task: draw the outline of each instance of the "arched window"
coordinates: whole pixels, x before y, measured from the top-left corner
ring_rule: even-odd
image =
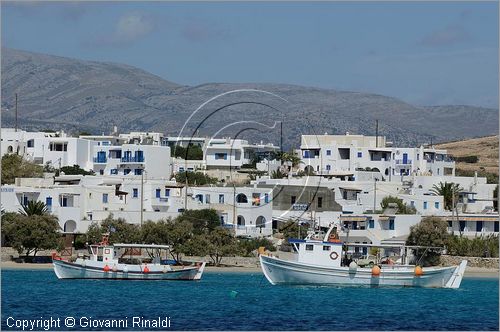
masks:
[[[265,217],[261,216],[259,216],[256,220],[256,227],[260,227],[261,228],[265,227],[266,221]]]
[[[76,229],[76,222],[73,220],[69,220],[65,222],[64,227],[64,232],[67,233],[74,233]]]
[[[241,193],[236,196],[236,202],[239,203],[248,203],[248,200],[246,195],[242,193]]]
[[[243,216],[239,215],[237,218],[237,225],[240,226],[245,226],[245,218]]]
[[[12,153],[13,151],[13,147],[12,146],[8,146],[7,151],[8,153]]]

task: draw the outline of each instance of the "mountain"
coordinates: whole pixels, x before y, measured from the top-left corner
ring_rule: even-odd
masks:
[[[122,131],[138,130],[163,132],[172,135],[236,136],[279,143],[279,126],[269,129],[278,121],[283,121],[283,138],[285,147],[298,146],[301,134],[342,134],[346,132],[375,135],[375,120],[379,119],[379,135],[385,135],[396,144],[404,146],[461,139],[498,133],[498,110],[469,106],[452,106],[418,107],[390,97],[367,93],[342,91],[282,84],[256,83],[241,84],[223,83],[209,83],[197,86],[183,86],[130,66],[114,63],[87,61],[2,48],[2,116],[3,126],[13,126],[15,92],[19,97],[18,105],[20,127],[28,129],[65,129],[71,131],[87,130],[96,133],[108,133],[114,124]],[[216,96],[238,89],[248,90],[226,94],[210,102],[197,112],[193,112],[203,103]]]

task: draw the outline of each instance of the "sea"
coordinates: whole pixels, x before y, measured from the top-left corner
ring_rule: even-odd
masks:
[[[225,272],[206,272],[201,281],[134,281],[112,280],[58,280],[52,270],[1,270],[1,330],[141,330],[379,330],[499,330],[499,280],[484,278],[464,278],[460,289],[376,288],[361,287],[356,288],[303,286],[271,286],[260,272],[247,273]]]

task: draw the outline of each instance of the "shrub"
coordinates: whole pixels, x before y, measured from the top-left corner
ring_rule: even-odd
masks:
[[[449,235],[447,231],[447,222],[441,218],[431,217],[424,217],[419,224],[415,225],[410,228],[410,233],[406,242],[406,245],[437,247],[445,247]],[[419,263],[425,266],[439,265],[441,250],[439,249],[419,249],[421,248],[415,250],[415,254]]]
[[[239,246],[244,256],[252,256],[252,252],[260,247],[266,247],[264,248],[270,251],[274,251],[277,249],[276,248],[271,241],[265,238],[261,238],[259,239],[240,239],[239,244]]]
[[[472,155],[468,156],[454,157],[455,162],[473,163],[477,163],[479,159],[478,156],[474,155]]]
[[[483,236],[470,239],[466,237],[453,235],[449,237],[446,242],[447,251],[449,255],[459,256],[478,257],[499,257],[499,241],[498,236],[491,235],[484,237]]]
[[[386,209],[389,205],[391,203],[396,203],[398,207],[398,211],[397,214],[416,214],[416,210],[414,207],[408,206],[405,202],[404,204],[403,200],[393,196],[387,196],[382,199],[381,205],[382,209]]]
[[[194,185],[192,184],[197,185],[216,184],[219,180],[217,178],[213,178],[200,172],[193,172],[187,171],[189,172],[180,172],[175,175],[175,177],[176,181],[182,183],[186,183],[186,176],[189,183],[189,184]]]

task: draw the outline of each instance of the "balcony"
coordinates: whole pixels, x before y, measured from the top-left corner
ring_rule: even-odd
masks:
[[[104,155],[104,157],[94,157],[93,160],[94,163],[101,164],[107,163],[107,159]]]
[[[145,160],[144,156],[126,156],[122,158],[121,157],[121,162],[124,163],[143,163]]]

